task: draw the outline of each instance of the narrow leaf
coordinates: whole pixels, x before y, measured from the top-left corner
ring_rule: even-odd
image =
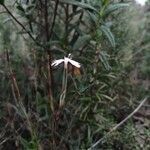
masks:
[[[113,98],[109,97],[108,95],[102,94],[101,95],[101,96],[111,101],[113,101]]]
[[[110,30],[107,26],[101,25],[101,27],[100,28],[105,35],[108,39],[112,46],[113,47],[115,47],[115,41],[114,36]]]
[[[109,66],[108,57],[107,59],[108,56],[105,52],[101,51],[99,57],[99,58],[104,66],[106,70],[110,70],[111,68],[110,64]]]
[[[88,43],[91,38],[91,36],[89,35],[82,35],[84,36],[80,36],[76,42],[73,47],[74,50],[76,50],[83,47],[84,46]]]
[[[71,5],[77,6],[82,8],[87,9],[94,11],[98,13],[96,9],[90,5],[87,4],[83,2],[79,2],[74,0],[60,0],[61,3],[65,3]]]
[[[116,4],[112,4],[107,7],[105,11],[105,15],[107,15],[112,12],[116,10],[121,8],[128,7],[130,5],[126,3],[118,3]]]
[[[25,12],[24,8],[20,5],[19,4],[16,8],[20,11],[24,13],[25,13]]]

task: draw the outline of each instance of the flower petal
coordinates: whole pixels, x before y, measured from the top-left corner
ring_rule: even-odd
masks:
[[[82,67],[81,66],[80,63],[79,63],[76,61],[69,59],[68,61],[74,66],[78,68]]]
[[[50,65],[56,67],[57,66],[63,62],[64,62],[64,59],[60,59],[56,60]]]
[[[64,59],[59,59],[54,61],[54,62],[50,65],[55,67],[61,64],[63,61],[64,63],[64,68],[67,69],[68,67],[68,62],[73,66],[79,68],[81,67],[80,63],[78,63],[78,62],[71,59],[67,57],[64,57]]]

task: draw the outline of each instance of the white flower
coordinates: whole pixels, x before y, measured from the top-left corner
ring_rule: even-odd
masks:
[[[78,62],[73,60],[68,57],[64,57],[64,59],[59,59],[54,61],[51,65],[52,66],[56,67],[57,66],[63,63],[64,63],[64,68],[67,69],[68,67],[68,63],[69,63],[73,66],[79,68],[81,67],[80,63],[78,63]]]

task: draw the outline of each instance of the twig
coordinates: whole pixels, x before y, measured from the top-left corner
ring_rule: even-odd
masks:
[[[45,21],[45,32],[47,43],[49,40],[49,28],[48,15],[48,5],[47,7],[48,3],[47,0],[45,0],[45,15],[44,13]]]
[[[48,96],[50,107],[53,113],[54,110],[53,97],[53,91],[52,89],[53,85],[53,81],[52,70],[51,65],[52,59],[51,52],[50,52],[48,47],[46,45],[46,49],[45,49],[47,53],[47,57],[48,63],[47,62],[48,76]],[[45,0],[45,5],[44,3],[45,10],[44,14],[45,24],[45,30],[46,42],[49,42],[50,38],[49,30],[49,26],[48,17],[49,19],[48,12],[48,2],[49,1]]]
[[[55,23],[57,12],[59,1],[60,0],[56,0],[54,11],[54,15],[51,27],[49,37],[49,39],[51,39],[53,31],[53,30]]]
[[[123,120],[111,129],[105,136],[100,139],[89,148],[87,149],[90,150],[91,150],[95,147],[101,142],[109,135],[118,128],[122,125],[129,119],[141,108],[143,104],[147,101],[148,97],[145,97],[147,98],[143,98],[145,99],[140,103],[136,109]]]
[[[10,137],[6,138],[2,141],[0,141],[0,145],[4,145],[2,144],[4,143],[11,138],[8,138]]]
[[[52,88],[53,84],[52,79],[52,74],[51,61],[51,55],[48,53],[47,57],[48,61],[47,65],[48,73],[48,95],[50,107],[53,113],[54,109],[53,97]]]
[[[2,6],[4,7],[7,12],[15,21],[16,22],[20,25],[23,29],[30,37],[37,45],[42,46],[39,44],[40,43],[36,41],[36,40],[32,35],[25,27],[22,23],[18,20],[17,19],[10,11],[7,7],[7,6],[3,4]]]
[[[17,102],[21,101],[21,97],[20,92],[16,78],[11,67],[10,62],[9,54],[8,50],[6,50],[7,64],[8,62],[9,73],[11,78],[12,84],[12,92],[14,96],[15,100],[18,100],[15,102]]]
[[[6,11],[1,11],[0,14],[7,13]]]

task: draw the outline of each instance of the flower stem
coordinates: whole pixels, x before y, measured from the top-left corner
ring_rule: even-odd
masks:
[[[68,69],[66,68],[64,68],[64,70],[62,82],[62,92],[60,96],[59,105],[60,108],[64,106],[66,96],[67,86],[68,73]]]

